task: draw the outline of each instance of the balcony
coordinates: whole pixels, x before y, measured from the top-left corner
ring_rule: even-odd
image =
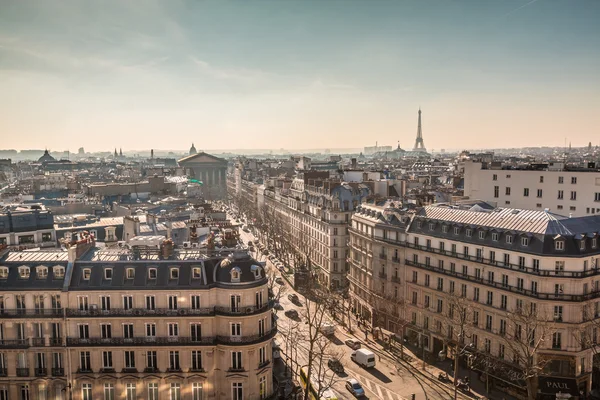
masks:
[[[2,308],[0,311],[0,318],[63,318],[63,309],[6,309]]]
[[[401,283],[400,281],[400,277],[398,276],[392,276],[391,279],[392,282],[400,284]]]
[[[262,335],[238,336],[217,336],[217,343],[225,345],[246,345],[264,342],[274,337],[278,329],[274,328]]]
[[[226,371],[229,372],[243,372],[245,371],[243,367],[231,367]]]
[[[187,371],[191,373],[193,372],[196,373],[203,373],[207,371],[203,370],[205,369],[201,367],[199,368],[191,368]]]
[[[53,347],[62,346],[63,344],[63,339],[61,338],[55,338],[53,337],[49,339],[49,346]]]
[[[391,260],[394,263],[400,263],[400,258],[398,257],[392,257]]]
[[[268,301],[267,303],[261,306],[242,306],[233,308],[231,307],[227,307],[217,306],[214,308],[217,315],[233,316],[240,315],[250,315],[262,313],[268,311],[272,309],[275,301]]]
[[[380,259],[385,260],[387,259],[387,255],[385,254],[380,253],[379,256]]]
[[[86,368],[81,368],[77,369],[76,373],[81,374],[88,374],[93,373],[93,370],[90,368],[84,367]]]
[[[47,368],[35,368],[34,371],[36,377],[42,377],[47,375]]]
[[[173,366],[175,367],[171,367],[167,368],[166,372],[170,373],[177,372],[182,372],[182,370],[180,366]]]
[[[137,368],[133,367],[128,367],[130,368],[125,367],[127,368],[123,368],[121,372],[124,373],[136,373],[138,372]]]
[[[31,341],[31,345],[35,347],[40,347],[45,346],[45,339],[43,338],[32,338]]]
[[[7,375],[7,369],[5,368],[0,368],[0,377],[6,377]]]
[[[161,371],[156,367],[147,367],[144,369],[144,373],[158,373]]]
[[[16,373],[17,377],[27,377],[30,375],[30,371],[29,368],[18,367],[17,369],[16,367]]]
[[[151,310],[143,308],[125,309],[121,309],[113,308],[109,310],[96,310],[90,309],[86,310],[72,309],[67,309],[67,317],[79,318],[100,317],[104,316],[109,317],[142,317],[155,316],[159,317],[180,316],[212,316],[216,312],[212,306],[207,308],[198,308],[200,309],[186,308],[171,309],[165,308],[159,308]]]
[[[261,363],[259,363],[258,367],[259,369],[267,367],[270,363],[270,360],[266,360]]]
[[[99,370],[100,373],[114,373],[116,372],[114,368],[112,367],[104,367]]]
[[[5,349],[22,349],[29,348],[29,344],[27,340],[25,339],[12,339],[14,340],[1,339],[0,342],[0,348]]]
[[[483,278],[464,274],[454,271],[442,270],[425,264],[419,263],[406,259],[405,264],[423,269],[469,281],[485,286],[497,288],[506,291],[526,296],[544,300],[555,300],[579,302],[594,299],[600,297],[600,291],[584,294],[545,293],[539,293],[535,291],[520,289],[517,287],[504,285],[499,282],[489,282]]]
[[[380,279],[387,279],[387,274],[384,272],[379,272],[378,276],[379,276]]]
[[[175,336],[177,337],[153,337],[143,337],[129,338],[115,337],[106,339],[97,337],[84,339],[67,337],[67,346],[152,346],[172,346],[176,345],[193,346],[215,345],[216,343],[215,337],[206,337],[198,338]]]
[[[64,368],[52,368],[51,372],[52,374],[52,376],[58,376],[56,377],[63,376],[64,376]]]

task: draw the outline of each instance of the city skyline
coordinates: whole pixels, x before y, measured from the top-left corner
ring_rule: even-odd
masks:
[[[89,3],[69,2],[3,2],[0,25],[0,105],[5,111],[1,128],[4,148],[26,149],[31,148],[72,149],[82,146],[92,152],[118,148],[163,148],[187,146],[194,142],[199,149],[254,149],[361,148],[374,142],[411,149],[416,136],[418,107],[423,109],[423,135],[427,149],[498,148],[529,146],[562,146],[567,142],[598,145],[596,134],[600,119],[600,81],[595,71],[600,70],[600,29],[595,22],[600,15],[600,3],[533,0],[479,3],[470,1],[388,2],[168,2]]]

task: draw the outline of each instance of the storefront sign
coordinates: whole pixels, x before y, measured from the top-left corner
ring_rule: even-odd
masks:
[[[579,392],[577,388],[577,384],[575,379],[562,378],[554,377],[539,377],[539,390],[544,394],[554,394],[561,393],[566,394],[566,393],[570,394],[574,396],[578,396]]]

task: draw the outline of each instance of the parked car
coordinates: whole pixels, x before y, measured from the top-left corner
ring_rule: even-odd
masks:
[[[269,253],[270,252],[266,249],[263,249],[262,252],[263,255],[268,255]]]
[[[341,362],[337,359],[336,358],[332,358],[328,360],[328,367],[335,373],[340,374],[344,373],[344,367]]]
[[[360,383],[355,379],[350,379],[346,381],[346,388],[356,397],[361,397],[365,395],[365,392]]]
[[[299,315],[297,311],[293,309],[285,311],[285,315],[289,318],[294,319],[299,319]]]
[[[295,294],[293,293],[288,295],[288,299],[292,302],[296,304],[300,304],[300,300],[298,296]]]
[[[285,267],[282,265],[281,265],[277,267],[280,272],[285,272]]]
[[[281,285],[285,284],[284,283],[284,281],[281,277],[277,277],[275,280],[275,282]]]
[[[361,348],[361,342],[355,339],[347,339],[345,342],[345,344],[354,350],[357,350]]]

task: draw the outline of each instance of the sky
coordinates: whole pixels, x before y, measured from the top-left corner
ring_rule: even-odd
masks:
[[[160,149],[188,149],[193,142],[198,149],[256,149],[357,148],[373,144],[414,147],[418,108],[422,109],[424,143],[429,150],[508,147],[600,144],[600,0],[355,0],[283,1],[121,0],[0,0],[0,149],[44,148],[75,151],[83,145],[86,151]]]

